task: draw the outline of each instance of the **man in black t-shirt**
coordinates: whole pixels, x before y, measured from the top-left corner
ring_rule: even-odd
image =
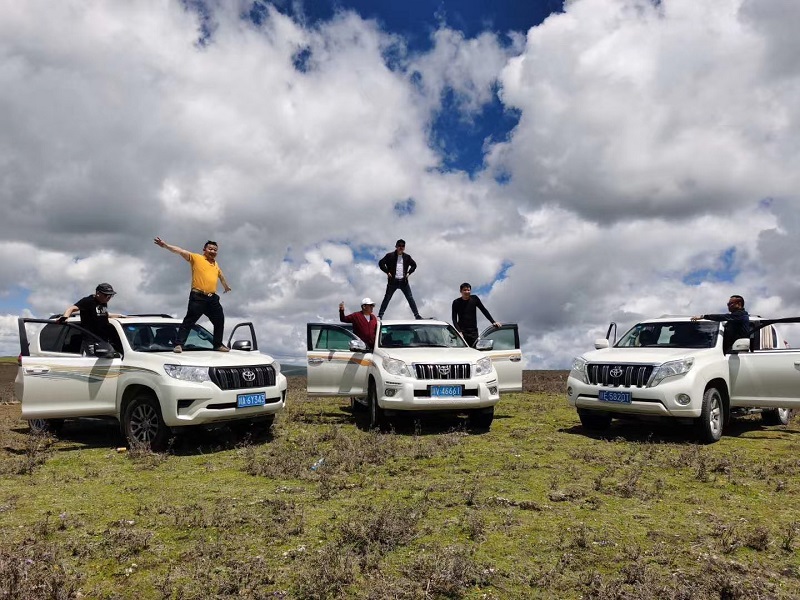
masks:
[[[478,338],[477,319],[477,309],[480,309],[486,318],[496,327],[500,327],[500,324],[493,319],[489,312],[484,306],[479,297],[471,295],[471,285],[465,281],[460,287],[461,296],[453,301],[452,306],[452,321],[457,330],[461,332],[469,346],[474,346],[475,342]]]
[[[119,314],[109,314],[107,310],[107,303],[116,293],[110,283],[102,283],[97,286],[95,294],[82,298],[73,305],[66,309],[58,321],[63,323],[75,312],[80,312],[80,323],[82,327],[106,341],[110,341],[110,326],[108,321],[109,317],[116,318],[123,316]],[[82,354],[93,354],[92,346],[93,340],[83,339]]]

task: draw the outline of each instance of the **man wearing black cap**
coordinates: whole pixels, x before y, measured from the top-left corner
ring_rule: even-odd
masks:
[[[80,323],[82,327],[104,340],[109,341],[110,335],[109,317],[118,318],[124,316],[120,314],[109,314],[107,310],[107,303],[116,293],[110,283],[101,283],[96,288],[95,294],[83,298],[65,310],[63,314],[57,321],[64,323],[74,312],[80,312]],[[84,339],[82,346],[82,354],[93,355],[93,341]]]
[[[417,265],[411,256],[405,253],[405,243],[404,239],[398,239],[395,246],[396,250],[387,254],[379,261],[378,266],[387,276],[388,280],[385,294],[379,310],[378,318],[382,319],[388,305],[396,290],[399,289],[403,292],[416,319],[422,319],[419,313],[408,282],[408,278],[416,269]]]

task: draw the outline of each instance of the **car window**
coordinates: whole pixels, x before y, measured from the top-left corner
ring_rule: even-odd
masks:
[[[128,343],[134,351],[145,352],[159,352],[172,351],[177,342],[179,325],[174,323],[129,323],[124,325],[123,330]],[[213,350],[213,335],[204,328],[198,325],[194,325],[191,330],[183,347],[186,350]]]
[[[314,349],[337,350],[349,350],[350,341],[357,338],[350,335],[342,329],[322,328],[314,330],[317,334],[314,340],[312,347]]]
[[[78,329],[68,324],[63,324],[47,323],[42,329],[39,336],[40,351],[80,355],[81,354],[82,334]]]
[[[493,350],[503,350],[516,349],[516,338],[514,329],[500,329],[487,333],[483,339],[494,340]]]
[[[637,324],[622,336],[615,346],[620,348],[631,347],[710,348],[716,345],[719,332],[719,323],[711,321],[680,321],[678,322],[665,322],[643,323]]]
[[[387,348],[418,347],[466,347],[465,343],[453,327],[449,325],[427,324],[391,325],[381,326],[379,334],[379,346]]]

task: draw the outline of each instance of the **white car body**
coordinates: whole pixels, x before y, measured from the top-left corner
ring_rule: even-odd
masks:
[[[481,351],[467,346],[452,326],[442,321],[425,319],[421,320],[384,320],[380,322],[375,347],[368,350],[345,324],[321,323],[308,323],[307,350],[308,369],[307,390],[309,396],[348,396],[370,408],[372,425],[376,426],[383,415],[404,412],[443,411],[469,411],[478,423],[488,427],[501,393],[522,391],[522,358],[517,327],[513,324],[488,329],[482,336],[481,340],[492,340],[477,345],[496,348]],[[432,347],[432,341],[440,332],[448,347]],[[406,339],[394,342],[393,337]],[[369,395],[374,391],[374,401]]]
[[[85,335],[79,327],[80,319],[74,318],[65,324],[33,319],[20,319],[21,355],[15,386],[16,397],[21,402],[22,418],[32,422],[83,417],[113,417],[123,423],[127,404],[137,397],[149,396],[156,399],[163,425],[173,428],[229,421],[263,420],[268,423],[285,405],[287,381],[280,371],[280,365],[269,356],[254,350],[234,349],[226,353],[211,350],[210,333],[196,325],[192,335],[199,345],[208,349],[192,350],[191,344],[179,355],[171,350],[180,320],[163,316],[141,316],[111,319],[112,339],[117,351],[97,339],[98,355],[81,355],[80,340]],[[234,348],[253,348],[256,344],[252,324],[236,325],[249,327],[252,341],[234,343]],[[160,331],[174,336],[168,345],[162,345],[158,338]],[[150,442],[150,439],[132,440],[128,442]]]
[[[568,403],[577,409],[585,426],[601,429],[615,416],[646,416],[669,417],[692,420],[701,428],[705,441],[716,442],[729,415],[738,409],[792,409],[800,407],[800,349],[789,349],[774,324],[798,322],[794,319],[768,320],[754,317],[751,321],[754,332],[749,339],[737,340],[731,354],[722,353],[724,323],[702,321],[692,322],[689,317],[667,317],[638,323],[613,346],[607,348],[608,340],[596,340],[596,349],[574,359],[567,383]],[[678,330],[690,331],[690,328],[704,327],[708,347],[691,347],[701,345],[703,341],[687,346],[670,342],[669,333]],[[715,418],[710,407],[704,412],[704,398],[712,387],[719,392],[719,411]],[[662,336],[651,346],[636,345],[644,328]],[[778,410],[770,410],[764,415],[778,415]],[[706,419],[717,418],[717,423],[705,423]]]

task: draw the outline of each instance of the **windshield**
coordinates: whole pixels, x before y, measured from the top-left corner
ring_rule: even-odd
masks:
[[[123,329],[129,344],[134,351],[145,352],[159,352],[172,351],[177,342],[178,324],[152,323],[124,324]],[[201,326],[195,324],[190,331],[185,344],[182,347],[184,351],[213,350],[213,335]]]
[[[641,323],[636,325],[621,337],[614,347],[653,347],[676,348],[710,348],[715,346],[719,330],[719,323],[708,321],[682,321],[676,322]]]
[[[390,348],[435,347],[463,348],[467,345],[452,326],[443,324],[423,324],[395,325],[380,326],[379,347]]]

